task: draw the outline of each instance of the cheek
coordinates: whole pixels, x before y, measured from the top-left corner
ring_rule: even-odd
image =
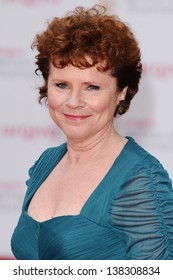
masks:
[[[56,94],[49,92],[48,93],[48,104],[51,109],[53,109],[53,110],[58,108],[62,103],[62,98]]]
[[[97,112],[99,113],[100,111],[100,113],[105,111],[114,112],[114,111],[116,107],[116,99],[112,97],[106,96],[105,98],[105,96],[97,100],[94,100],[91,104],[92,108]]]

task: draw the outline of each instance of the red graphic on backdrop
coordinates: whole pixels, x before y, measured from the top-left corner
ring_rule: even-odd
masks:
[[[19,57],[24,55],[25,54],[25,50],[23,48],[19,47],[0,47],[0,56],[3,57],[8,57],[6,58],[13,57]]]
[[[44,5],[44,4],[51,5],[56,5],[61,3],[63,1],[61,0],[1,0],[0,2],[4,2],[6,4],[21,4],[25,6],[29,6]]]
[[[153,128],[155,124],[153,120],[149,119],[126,119],[128,120],[123,120],[122,122],[124,126],[124,127],[138,129],[136,130],[141,129],[146,129]]]
[[[173,64],[160,63],[158,62],[159,63],[144,64],[143,66],[143,70],[144,74],[148,74],[157,78],[161,79],[166,78],[171,78],[169,77],[173,76]]]
[[[45,127],[39,126],[23,125],[18,124],[20,125],[7,124],[9,125],[4,125],[0,126],[0,135],[5,136],[3,137],[13,138],[17,137],[26,140],[34,140],[40,138],[48,138],[53,140],[57,139],[58,135],[58,129],[48,126]]]

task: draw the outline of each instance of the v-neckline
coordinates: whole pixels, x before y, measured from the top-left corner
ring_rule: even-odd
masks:
[[[41,185],[39,185],[38,187],[37,185],[36,191],[34,188],[34,192],[32,192],[29,198],[25,204],[24,208],[24,212],[28,218],[41,225],[46,223],[51,222],[55,220],[61,220],[67,218],[77,217],[81,217],[87,210],[87,208],[90,203],[94,198],[98,192],[100,192],[104,184],[104,183],[109,176],[113,168],[116,166],[123,156],[132,139],[131,137],[126,137],[127,141],[128,140],[125,144],[123,148],[119,154],[113,162],[113,163],[107,172],[98,185],[94,189],[88,197],[81,208],[79,213],[77,214],[70,214],[57,216],[47,219],[43,221],[38,221],[28,214],[28,209],[30,202],[32,199],[32,198]],[[49,176],[52,171],[61,160],[64,156],[67,151],[67,143],[62,144],[64,145],[63,150],[57,161],[54,161],[54,162],[48,172],[43,177],[42,184],[47,177]]]

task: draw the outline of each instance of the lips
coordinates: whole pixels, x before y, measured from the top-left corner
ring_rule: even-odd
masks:
[[[80,120],[84,120],[88,118],[90,116],[88,115],[78,115],[64,114],[66,118],[70,120],[75,120],[73,121],[77,120],[75,121]]]

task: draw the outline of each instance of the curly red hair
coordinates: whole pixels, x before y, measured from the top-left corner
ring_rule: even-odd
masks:
[[[125,99],[122,107],[121,103],[121,110],[116,109],[115,116],[119,110],[119,114],[123,114],[128,110],[131,100],[137,92],[142,71],[141,56],[139,47],[134,35],[128,26],[124,23],[115,15],[105,15],[106,8],[97,4],[93,8],[87,9],[80,7],[75,8],[73,12],[69,13],[64,17],[60,18],[56,17],[48,24],[48,28],[42,34],[37,34],[32,46],[33,48],[37,48],[38,53],[36,56],[37,71],[41,71],[44,81],[44,85],[39,88],[39,103],[42,99],[47,98],[47,82],[49,74],[49,66],[51,62],[57,67],[62,68],[70,64],[71,64],[80,68],[86,68],[94,66],[102,61],[102,67],[98,67],[99,71],[111,70],[112,77],[116,77],[119,90],[128,87]]]

